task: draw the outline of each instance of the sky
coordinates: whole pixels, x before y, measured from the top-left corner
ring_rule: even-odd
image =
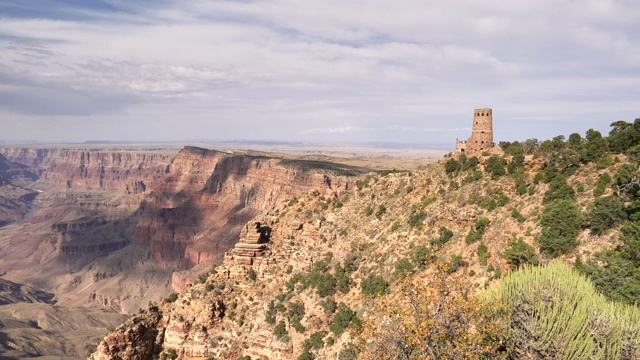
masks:
[[[404,144],[451,144],[470,135],[474,108],[492,107],[495,142],[546,138],[594,129],[608,135],[610,122],[621,120],[632,121],[640,116],[640,1],[576,0],[446,0],[384,0],[266,1],[0,0],[0,140],[5,142],[164,141],[229,140],[319,142],[388,142]]]

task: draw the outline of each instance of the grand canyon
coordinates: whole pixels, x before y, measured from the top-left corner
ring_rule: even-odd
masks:
[[[195,147],[173,150],[150,148],[91,148],[54,146],[50,147],[0,147],[1,210],[0,215],[0,271],[3,275],[3,345],[7,356],[51,355],[81,359],[106,331],[122,321],[123,317],[193,283],[198,275],[223,259],[223,255],[237,242],[241,228],[255,216],[275,210],[285,201],[311,191],[328,198],[335,198],[349,191],[358,175],[368,171],[364,168],[315,160],[298,160],[259,153],[223,152]]]

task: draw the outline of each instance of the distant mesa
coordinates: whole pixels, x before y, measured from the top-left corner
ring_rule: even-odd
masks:
[[[495,154],[502,154],[503,152],[493,141],[492,108],[478,108],[474,110],[474,117],[471,137],[465,141],[456,140],[456,148],[454,154],[464,154],[470,156],[476,156],[484,154],[482,153]]]

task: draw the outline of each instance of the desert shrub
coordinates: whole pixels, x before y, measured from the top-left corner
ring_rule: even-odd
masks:
[[[506,346],[514,350],[510,357],[515,359],[528,358],[548,358],[544,354],[550,354],[551,358],[566,359],[634,359],[640,357],[640,311],[635,307],[610,302],[597,292],[591,282],[562,262],[553,262],[544,267],[536,267],[526,266],[520,270],[509,273],[494,287],[482,296],[489,302],[499,306],[487,308],[496,311],[504,320],[510,329],[507,333]]]
[[[375,297],[379,296],[388,292],[388,284],[381,275],[370,274],[362,280],[361,285],[361,292],[366,295],[369,295]]]
[[[610,175],[609,174],[605,172],[605,173],[601,174],[598,180],[596,187],[594,188],[593,195],[597,197],[603,195],[605,191],[606,187],[612,183],[612,179]]]
[[[386,208],[385,204],[380,204],[375,214],[376,218],[379,220],[381,219],[382,215],[384,215],[385,214],[387,209]]]
[[[373,214],[373,210],[371,206],[367,206],[364,211],[365,216],[367,216],[367,217]]]
[[[491,174],[493,179],[495,179],[501,176],[506,174],[505,168],[506,164],[506,160],[502,157],[496,155],[492,155],[487,161],[485,165],[485,172]]]
[[[475,171],[479,162],[478,158],[475,156],[468,158],[467,159],[465,155],[464,159],[466,160],[461,163],[461,170],[465,171],[470,170]],[[462,160],[463,159],[461,155],[461,162]]]
[[[324,309],[327,314],[333,314],[337,308],[337,304],[333,298],[327,298],[320,303],[321,307]]]
[[[490,223],[489,219],[483,217],[477,218],[474,222],[474,224],[465,239],[465,241],[468,245],[481,240],[483,235],[487,229]]]
[[[461,182],[463,185],[466,184],[471,183],[475,181],[480,180],[482,177],[482,172],[478,170],[475,170],[470,174],[465,177]]]
[[[275,327],[273,332],[276,337],[281,340],[286,336],[288,335],[288,333],[286,329],[284,321],[280,321]]]
[[[178,298],[178,294],[176,293],[171,293],[164,301],[167,303],[171,303],[176,301]]]
[[[614,196],[606,196],[608,197],[596,198],[587,217],[588,219],[592,234],[598,235],[620,223],[626,219],[627,215],[625,211],[624,203],[618,198]]]
[[[455,158],[451,158],[446,161],[444,165],[445,171],[447,175],[451,176],[456,172],[460,170],[460,164]]]
[[[454,235],[452,231],[443,226],[442,225],[439,229],[439,234],[438,238],[430,240],[431,245],[438,246],[446,244],[446,243],[452,239],[453,235]]]
[[[358,354],[359,354],[356,348],[353,343],[348,343],[341,349],[338,355],[338,360],[355,360],[358,358]]]
[[[247,278],[250,280],[255,281],[257,279],[257,275],[254,269],[252,268],[248,270],[247,274]]]
[[[521,196],[527,193],[527,186],[524,180],[522,179],[517,179],[515,182],[516,189],[516,193]]]
[[[304,341],[303,345],[303,349],[316,349],[314,350],[320,349],[324,347],[324,343],[323,338],[328,334],[327,331],[317,331],[310,335],[308,339]]]
[[[605,155],[608,150],[608,143],[607,139],[602,136],[600,132],[592,129],[589,129],[586,134],[585,138],[586,142],[582,146],[580,151],[581,159],[583,163],[594,162],[604,155]]]
[[[349,274],[350,267],[348,266],[343,267],[342,265],[336,264],[334,268],[335,270],[336,286],[337,290],[344,294],[348,293],[350,289],[351,281]]]
[[[426,215],[423,210],[418,210],[414,209],[410,214],[407,220],[408,225],[412,228],[414,228],[418,230],[420,230],[424,227],[423,221]]]
[[[448,273],[453,273],[457,271],[459,269],[463,267],[466,267],[470,264],[459,255],[454,254],[452,255],[451,255],[450,259],[447,265],[448,265],[447,270]]]
[[[484,243],[480,243],[478,246],[476,253],[479,263],[483,266],[487,264],[487,259],[491,256],[488,252],[488,248]]]
[[[509,173],[511,174],[515,174],[522,171],[524,168],[524,155],[521,153],[513,156],[507,167]]]
[[[582,226],[582,214],[579,207],[573,201],[567,200],[556,200],[546,206],[541,217],[541,234],[538,239],[540,246],[541,252],[551,257],[555,257],[565,253],[571,250],[577,246],[578,242],[576,238]]]
[[[524,216],[515,208],[513,208],[511,214],[511,216],[519,222],[524,222],[525,220]]]
[[[612,129],[610,131],[608,138],[607,138],[611,151],[615,153],[623,153],[628,152],[629,149],[640,144],[640,118],[636,118],[633,124],[622,120],[614,122],[610,125]]]
[[[615,177],[615,186],[620,197],[631,200],[640,199],[640,170],[637,165],[630,164],[626,164],[620,167]]]
[[[523,265],[538,265],[539,261],[538,256],[533,246],[526,243],[521,238],[517,238],[509,241],[506,248],[504,253],[504,257],[512,268],[517,268]]]
[[[335,277],[330,274],[324,273],[313,272],[309,274],[309,284],[316,289],[316,293],[321,297],[324,297],[334,295],[336,291],[336,281]]]
[[[268,304],[267,309],[265,315],[265,321],[269,324],[275,324],[276,318],[276,310],[275,303],[272,299]]]
[[[430,255],[430,251],[429,250],[426,246],[422,245],[416,247],[412,255],[412,259],[415,266],[420,269],[425,269],[428,262],[428,259]]]
[[[357,317],[355,312],[350,309],[343,301],[338,306],[337,311],[329,327],[333,334],[337,337],[341,335],[347,327],[352,327],[358,330],[361,326],[361,322]]]
[[[403,258],[399,260],[394,264],[395,271],[394,269],[394,277],[397,278],[404,276],[414,270],[414,264],[410,260],[406,258]]]
[[[549,184],[549,188],[545,194],[543,199],[543,203],[548,203],[560,199],[575,200],[575,192],[573,188],[566,182],[566,178],[563,176],[556,176]]]
[[[298,356],[297,360],[312,360],[316,358],[311,354],[310,349],[303,349],[303,352]]]

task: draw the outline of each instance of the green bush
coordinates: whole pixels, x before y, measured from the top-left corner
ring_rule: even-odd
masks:
[[[484,243],[480,243],[478,246],[476,253],[478,260],[481,265],[487,265],[487,260],[490,256],[489,251],[488,253],[488,248]]]
[[[387,293],[388,289],[388,284],[381,275],[370,274],[362,280],[361,285],[361,292],[366,295],[370,295],[376,297],[381,295]]]
[[[612,179],[610,175],[609,174],[605,172],[605,173],[601,174],[599,178],[596,186],[593,192],[594,196],[598,197],[599,196],[603,195],[606,189],[606,187],[612,183]]]
[[[454,233],[442,225],[439,229],[439,235],[437,239],[434,239],[430,240],[430,244],[436,246],[440,246],[445,244],[453,238]]]
[[[422,270],[425,269],[428,262],[428,259],[430,255],[430,251],[429,250],[426,246],[422,245],[418,246],[418,248],[417,246],[412,255],[412,259],[416,267],[417,267]]]
[[[341,266],[340,264],[336,264],[334,268],[335,270],[336,286],[337,290],[344,294],[348,293],[350,289],[351,283],[352,283],[348,272],[349,268]]]
[[[395,278],[399,278],[404,276],[408,273],[412,272],[414,269],[414,265],[409,259],[405,258],[398,260],[394,265],[395,270],[394,272],[394,276]]]
[[[502,157],[496,155],[492,155],[487,161],[485,165],[485,172],[491,174],[493,179],[495,179],[501,176],[506,174],[505,168],[506,164],[506,160]]]
[[[336,311],[337,305],[337,304],[333,298],[327,298],[320,303],[321,307],[324,309],[327,314],[332,314]]]
[[[367,216],[367,217],[373,214],[373,210],[371,206],[367,206],[364,211],[365,216]]]
[[[418,210],[414,209],[410,214],[407,220],[408,225],[412,228],[414,228],[418,230],[420,230],[424,227],[423,221],[426,215],[423,210]]]
[[[284,321],[280,321],[275,327],[274,330],[274,334],[278,339],[282,340],[284,337],[288,335]]]
[[[538,265],[539,261],[538,256],[533,246],[526,243],[521,238],[517,238],[509,241],[505,250],[504,257],[508,262],[512,268],[517,268],[524,265]]]
[[[521,223],[525,221],[525,219],[523,215],[515,208],[513,208],[511,214],[511,216],[519,222]]]
[[[566,178],[563,176],[556,176],[549,184],[549,188],[544,196],[543,203],[547,203],[551,202],[555,200],[563,199],[570,200],[575,200],[575,190],[571,186],[566,183]]]
[[[460,168],[460,163],[454,158],[450,158],[445,162],[444,166],[446,174],[450,176],[454,173],[457,172]]]
[[[453,273],[455,272],[462,267],[466,267],[470,264],[459,255],[455,255],[455,253],[453,256],[452,254],[448,263],[447,272],[449,273]]]
[[[252,281],[255,281],[257,279],[257,275],[254,269],[252,268],[248,270],[247,274],[247,278]]]
[[[576,268],[590,277],[597,289],[609,299],[633,305],[638,305],[638,299],[640,299],[640,223],[626,222],[622,227],[620,231],[620,239],[621,245],[612,250],[603,251],[598,253],[589,261],[585,264],[577,263]]]
[[[599,235],[608,229],[612,228],[626,219],[627,215],[625,211],[624,203],[618,198],[614,196],[609,196],[595,199],[588,215],[589,224],[592,234]]]
[[[271,300],[268,305],[265,315],[265,321],[269,324],[275,324],[276,318],[276,312],[275,301]]]
[[[466,237],[465,242],[469,245],[473,243],[481,240],[483,235],[487,229],[490,224],[490,220],[486,218],[481,217],[476,219],[472,228]]]
[[[176,293],[171,293],[164,301],[167,303],[171,303],[176,301],[178,298],[178,294]]]
[[[333,334],[337,337],[341,335],[347,327],[354,327],[357,331],[361,327],[361,323],[354,312],[343,302],[338,305],[338,309],[329,327]]]
[[[581,228],[583,217],[579,207],[573,201],[567,200],[556,200],[546,206],[541,217],[541,234],[538,239],[540,246],[541,252],[551,257],[556,257],[569,251],[576,247],[579,244],[576,238]]]

